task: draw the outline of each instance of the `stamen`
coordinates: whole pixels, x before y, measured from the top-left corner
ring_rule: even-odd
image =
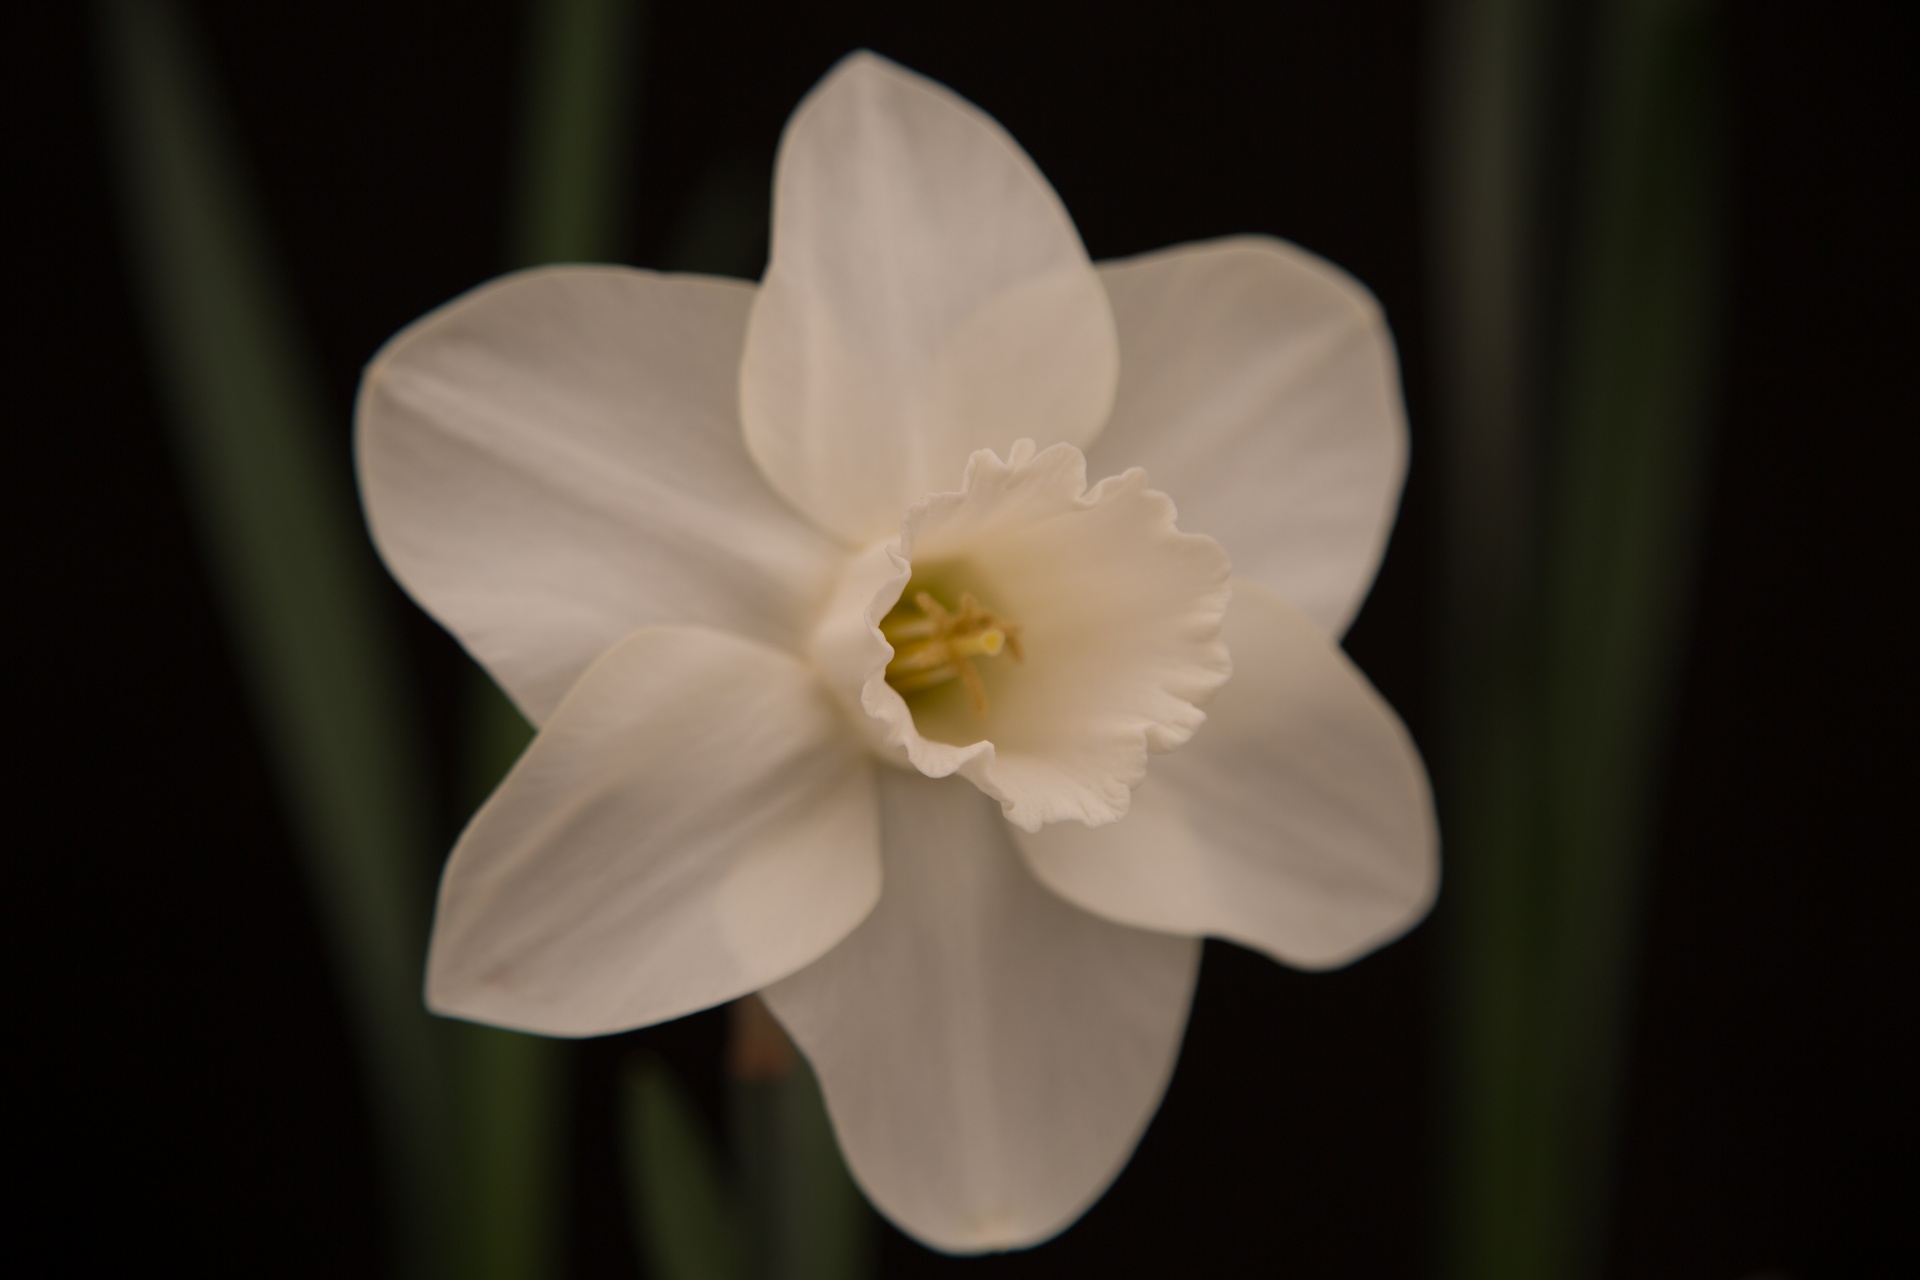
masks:
[[[964,684],[975,717],[984,717],[989,709],[984,681],[971,663],[974,658],[996,656],[1005,651],[1017,661],[1024,661],[1019,626],[982,609],[971,592],[960,595],[958,612],[951,612],[927,590],[917,590],[913,597],[914,614],[903,601],[881,623],[880,630],[896,652],[886,668],[887,682],[904,695],[959,679]]]

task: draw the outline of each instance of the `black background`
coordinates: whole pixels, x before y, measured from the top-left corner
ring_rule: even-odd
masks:
[[[1914,833],[1907,694],[1915,637],[1909,467],[1897,455],[1915,422],[1911,344],[1911,62],[1877,6],[1728,5],[1734,164],[1732,267],[1704,538],[1655,851],[1608,1274],[1623,1277],[1915,1275]],[[13,1233],[57,1275],[179,1262],[206,1274],[381,1275],[386,1237],[367,1110],[341,1011],[160,420],[104,164],[86,6],[57,4],[7,35],[9,257],[8,510],[16,517],[8,632],[21,651],[13,733],[25,764],[10,856],[15,1024],[36,1066],[9,1122],[49,1208]],[[701,174],[728,157],[765,165],[789,109],[839,54],[868,45],[950,85],[1004,122],[1058,187],[1096,259],[1242,230],[1279,233],[1339,262],[1377,291],[1401,342],[1416,458],[1391,553],[1347,647],[1431,747],[1436,495],[1422,233],[1428,9],[1415,3],[1352,1],[1133,8],[1105,6],[657,3],[649,21],[633,176],[632,261],[660,263]],[[1444,894],[1434,918],[1407,939],[1337,975],[1304,976],[1210,943],[1184,1056],[1165,1104],[1125,1174],[1081,1223],[1038,1251],[975,1263],[941,1259],[888,1232],[882,1276],[1239,1274],[1386,1278],[1430,1274],[1435,1231],[1437,990],[1448,919]],[[524,15],[518,3],[382,0],[286,5],[191,3],[337,410],[339,481],[347,483],[348,407],[360,364],[398,326],[502,268]],[[610,1081],[633,1042],[661,1045],[714,1103],[719,1021],[709,1014],[578,1050],[567,1236],[571,1276],[633,1276],[617,1185]],[[453,645],[394,591],[425,695],[445,724],[443,807],[449,837],[461,818],[450,728],[462,677]]]

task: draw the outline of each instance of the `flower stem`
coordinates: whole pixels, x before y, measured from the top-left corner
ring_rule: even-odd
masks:
[[[622,1082],[622,1122],[631,1223],[637,1252],[653,1280],[745,1280],[744,1251],[737,1204],[728,1186],[719,1149],[693,1103],[662,1057],[642,1053],[627,1063]]]
[[[452,1029],[458,1057],[458,1093],[465,1139],[462,1275],[477,1280],[521,1280],[560,1273],[565,1108],[567,1056],[555,1041],[484,1026],[457,1023]]]
[[[620,260],[629,203],[628,174],[646,16],[643,0],[539,0],[532,6],[511,257],[519,267],[558,262],[599,262]]]
[[[489,1027],[459,1023],[453,1027],[464,1143],[463,1274],[479,1280],[526,1280],[558,1274],[561,1268],[561,1205],[565,1163],[566,1077],[571,1058],[562,1042]],[[463,740],[471,803],[476,806],[490,793],[531,740],[531,727],[488,677],[475,672]]]
[[[638,0],[538,0],[531,11],[516,204],[509,256],[517,266],[615,257],[626,212],[624,173],[644,7]],[[530,1280],[559,1273],[561,1182],[564,1169],[565,1087],[571,1056],[560,1042],[479,1027],[461,1028],[459,1069],[468,1162],[465,1206],[467,1274],[492,1280]],[[483,800],[529,743],[531,727],[487,676],[474,673],[463,740],[474,805]]]

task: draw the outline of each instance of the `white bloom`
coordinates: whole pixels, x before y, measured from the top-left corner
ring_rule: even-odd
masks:
[[[460,840],[443,879],[428,976],[428,1001],[441,1013],[558,1036],[620,1032],[759,991],[816,1068],[849,1166],[878,1208],[929,1245],[958,1253],[1044,1240],[1081,1214],[1120,1170],[1162,1095],[1183,1033],[1203,934],[1228,938],[1302,968],[1338,966],[1395,937],[1426,911],[1437,881],[1436,839],[1424,770],[1401,724],[1336,647],[1382,554],[1404,469],[1405,435],[1393,353],[1376,303],[1338,269],[1278,240],[1240,237],[1093,267],[1053,190],[995,122],[942,88],[867,53],[843,61],[794,113],[778,155],[771,262],[763,284],[573,266],[514,274],[450,303],[394,338],[367,371],[358,412],[360,482],[375,539],[395,575],[493,674],[541,731]]]

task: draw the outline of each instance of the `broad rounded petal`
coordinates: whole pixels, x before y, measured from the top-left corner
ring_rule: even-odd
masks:
[[[842,1151],[868,1198],[901,1228],[938,1250],[963,1253],[1027,1246],[1056,1234],[1087,1209],[1122,1168],[1163,1095],[1182,1037],[1199,959],[1199,941],[1122,927],[1075,909],[1037,884],[1008,841],[1008,827],[991,801],[963,781],[881,770],[886,893],[872,915],[824,959],[762,993],[817,1071]]]
[[[737,373],[752,286],[616,268],[564,267],[520,273],[485,285],[430,314],[394,338],[371,363],[358,396],[357,451],[362,492],[375,541],[391,570],[415,599],[459,638],[536,724],[544,720],[587,666],[625,634],[652,623],[711,625],[797,651],[845,553],[770,491],[744,448],[737,411]]]
[[[1210,705],[1208,722],[1181,751],[1156,759],[1125,820],[1096,830],[1059,824],[1019,841],[1039,879],[1074,903],[1116,921],[1148,928],[1224,937],[1305,969],[1343,965],[1397,937],[1425,915],[1438,889],[1438,835],[1425,768],[1400,720],[1326,635],[1301,612],[1256,584],[1237,582],[1225,629],[1235,674]]]
[[[844,59],[795,111],[777,160],[769,267],[749,327],[741,376],[743,417],[749,447],[774,486],[818,523],[861,545],[890,534],[908,503],[951,485],[976,448],[1008,449],[1016,439],[1083,444],[1098,433],[1112,406],[1118,355],[1111,308],[1065,209],[1028,157],[995,121],[950,91],[868,52]]]
[[[869,912],[881,889],[874,768],[809,669],[783,652],[704,628],[653,627],[621,641],[583,676],[461,838],[443,876],[428,965],[428,1003],[436,1012],[542,1034],[576,1036],[613,1032],[665,1020],[745,994],[805,966],[840,941]]]
[[[1236,573],[1278,592],[1337,637],[1353,619],[1373,579],[1392,525],[1406,466],[1407,433],[1395,351],[1378,304],[1359,282],[1318,257],[1277,239],[1241,237],[1171,249],[1100,266],[1120,330],[1122,373],[1112,420],[1087,454],[1096,475],[1140,465],[1179,503],[1181,527],[1218,538],[1231,556]]]

